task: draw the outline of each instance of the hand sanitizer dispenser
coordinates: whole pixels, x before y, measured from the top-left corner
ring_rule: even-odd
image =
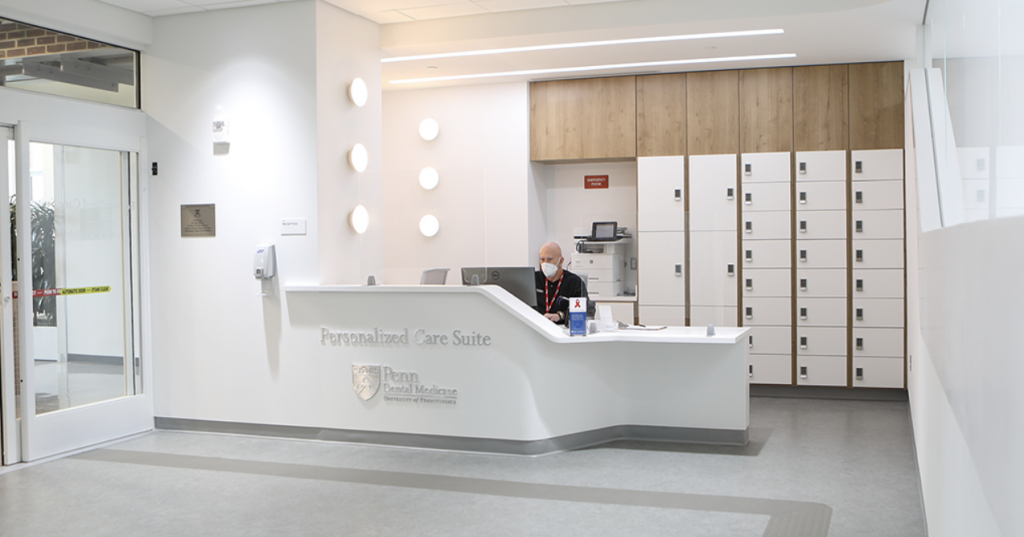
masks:
[[[271,294],[272,284],[272,279],[276,273],[276,262],[275,245],[257,245],[254,257],[254,277],[261,282],[261,296],[268,296]]]

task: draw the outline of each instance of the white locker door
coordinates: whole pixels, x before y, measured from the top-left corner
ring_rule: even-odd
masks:
[[[854,211],[863,210],[875,210],[904,209],[904,182],[900,180],[883,180],[881,181],[856,181],[851,183],[851,191],[852,207]]]
[[[742,218],[743,224],[742,235],[744,241],[751,240],[777,240],[790,238],[792,225],[791,212],[787,211],[775,211],[745,212]]]
[[[904,328],[904,302],[902,298],[853,298],[853,327],[884,328]]]
[[[790,152],[775,152],[773,153],[750,153],[741,155],[742,165],[742,180],[744,184],[756,182],[773,182],[790,183]]]
[[[847,329],[843,327],[797,327],[797,355],[819,355],[846,356],[847,344]]]
[[[745,326],[791,326],[791,301],[789,297],[784,298],[745,298],[743,305],[743,322]]]
[[[689,229],[693,231],[736,231],[736,211],[738,192],[736,180],[736,155],[699,155],[690,157],[689,202]]]
[[[690,326],[699,327],[705,327],[709,325],[731,327],[737,326],[737,308],[734,306],[690,306]]]
[[[853,239],[854,254],[853,263],[853,269],[898,268],[904,267],[904,240],[861,240]]]
[[[822,326],[845,327],[847,323],[847,302],[845,298],[800,298],[797,302],[797,326]]]
[[[749,382],[755,384],[771,384],[792,385],[792,365],[791,356],[787,355],[766,355],[750,354],[748,357],[748,372]]]
[[[640,323],[649,326],[686,326],[685,306],[645,306],[641,305],[638,309]]]
[[[789,240],[765,240],[761,241],[743,241],[743,262],[744,269],[749,268],[789,268],[791,264],[791,249]]]
[[[904,388],[904,364],[903,359],[879,357],[853,357],[854,374],[853,387],[890,388]]]
[[[796,177],[797,182],[812,181],[846,181],[846,151],[839,151],[819,151],[797,152],[796,157],[797,164]]]
[[[738,271],[736,259],[737,255],[736,233],[732,231],[693,231],[689,234],[690,242],[690,304],[697,306],[737,306]]]
[[[845,356],[798,356],[797,361],[797,385],[832,386],[847,386],[847,364]]]
[[[684,232],[638,232],[638,272],[639,304],[646,305],[685,306],[685,283]]]
[[[847,296],[847,275],[845,269],[797,269],[797,297],[835,298]]]
[[[847,235],[847,216],[846,211],[809,211],[797,213],[797,239],[837,239],[844,240]]]
[[[805,241],[797,240],[797,266],[798,270],[806,268],[846,268],[847,243],[845,240],[811,240]]]
[[[904,296],[904,271],[900,269],[876,269],[862,270],[854,269],[853,274],[853,298],[899,298]]]
[[[903,170],[904,166],[902,149],[888,149],[886,150],[860,150],[851,152],[853,181],[898,180],[903,180]]]
[[[853,331],[854,342],[853,351],[853,356],[869,356],[902,358],[904,354],[904,330],[900,328],[863,328],[855,327]]]
[[[670,156],[668,157],[642,157],[637,159],[637,200],[638,204],[637,221],[638,231],[683,231],[685,199],[684,176],[684,156]]]
[[[751,326],[748,336],[748,349],[751,354],[777,354],[790,356],[792,348],[792,332],[790,326]]]
[[[802,182],[797,184],[796,207],[798,212],[807,211],[833,210],[846,212],[846,189],[844,183],[836,181],[822,182]]]
[[[888,210],[862,211],[854,210],[851,216],[854,239],[902,239],[904,235],[904,215],[902,210]]]
[[[791,191],[790,183],[743,183],[742,188],[742,209],[743,213],[758,211],[789,211],[790,207]]]
[[[749,269],[743,270],[743,297],[791,297],[791,271],[787,269]]]

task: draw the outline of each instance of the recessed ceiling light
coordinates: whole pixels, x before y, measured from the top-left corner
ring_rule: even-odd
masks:
[[[435,70],[439,68],[436,66],[427,66],[427,69]]]
[[[781,54],[691,59],[670,61],[632,63],[545,69],[528,70],[474,74],[408,79],[390,80],[391,84],[399,84],[472,79],[498,77],[546,74],[631,68],[658,66],[743,61],[749,61],[790,58],[795,58],[797,54],[791,53]]]
[[[489,49],[469,51],[383,58],[382,63],[402,62],[429,59],[485,55],[575,48],[661,42],[687,40],[783,34],[785,30],[779,29],[768,29],[760,30],[694,34],[611,40],[557,44],[497,49]]]

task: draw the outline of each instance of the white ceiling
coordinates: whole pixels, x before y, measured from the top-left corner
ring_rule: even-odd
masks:
[[[913,59],[916,51],[916,28],[921,22],[927,0],[325,0],[337,6],[381,24],[380,37],[382,57],[388,57],[630,38],[780,28],[785,34],[608,46],[427,60],[382,64],[384,91],[407,89],[556,78],[602,76],[639,72],[649,73]],[[791,59],[589,70],[568,74],[523,75],[453,81],[392,84],[393,80],[515,71],[787,53],[797,54]],[[153,16],[264,4],[287,0],[102,0],[108,3]]]

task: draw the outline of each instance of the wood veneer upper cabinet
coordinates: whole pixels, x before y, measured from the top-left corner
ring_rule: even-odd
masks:
[[[552,161],[594,159],[631,158],[636,156],[636,121],[635,76],[538,82],[530,84],[531,161]]]
[[[771,152],[787,152],[793,150],[793,68],[772,68],[744,70],[739,71],[740,133],[740,153]]]
[[[738,71],[725,71],[687,73],[687,146],[689,154],[694,155],[739,153],[739,94]]]
[[[845,150],[849,148],[848,104],[849,86],[849,72],[848,65],[838,65],[793,67],[794,97],[794,139],[795,151],[816,151]]]
[[[686,73],[636,76],[637,122],[637,157],[686,155]]]
[[[903,61],[896,62],[849,64],[850,92],[850,149],[855,150],[904,148],[904,95],[903,84],[904,76]]]

